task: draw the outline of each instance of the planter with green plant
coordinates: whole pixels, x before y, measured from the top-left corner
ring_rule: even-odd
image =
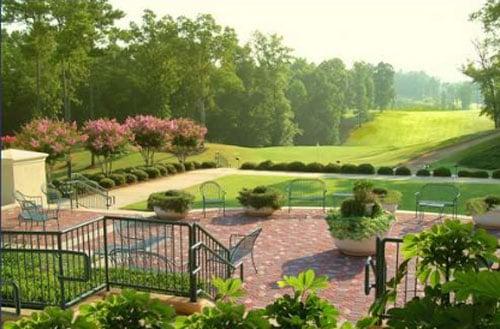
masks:
[[[252,189],[248,189],[244,188],[243,190],[239,191],[239,194],[237,198],[240,203],[245,209],[245,213],[252,216],[268,216],[272,215],[275,211],[280,209],[282,204],[283,196],[281,192],[273,188],[265,186],[258,186]]]
[[[188,193],[182,191],[174,190],[168,190],[170,191],[154,193],[149,196],[147,203],[149,210],[154,210],[157,216],[162,219],[173,220],[177,220],[185,218],[195,197]]]
[[[340,210],[333,210],[329,212],[326,218],[332,236],[338,249],[344,254],[354,256],[366,256],[375,254],[375,243],[377,236],[382,236],[389,231],[391,225],[395,218],[392,214],[385,212],[372,191],[373,187],[371,183],[367,181],[356,181],[354,188],[354,198],[345,200],[342,204]]]
[[[382,188],[374,188],[372,191],[376,197],[376,199],[381,205],[383,209],[390,212],[394,214],[397,210],[402,198],[402,193],[396,190],[389,190]]]
[[[500,196],[486,196],[488,197],[475,198],[469,199],[466,203],[466,209],[469,215],[471,215],[475,224],[479,226],[493,228],[500,228]]]

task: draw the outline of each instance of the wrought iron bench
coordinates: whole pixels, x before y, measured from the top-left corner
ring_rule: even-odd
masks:
[[[458,202],[460,195],[459,189],[455,186],[451,184],[437,183],[430,183],[423,186],[420,191],[415,193],[416,201],[415,216],[422,218],[423,216],[423,209],[430,208],[438,209],[441,217],[446,209],[447,208],[451,208],[454,219],[457,217],[458,209]]]
[[[216,182],[212,181],[208,181],[200,185],[199,189],[202,197],[202,204],[204,217],[206,217],[206,207],[210,205],[221,206],[224,216],[225,214],[225,199],[226,193],[222,187]]]
[[[286,190],[288,197],[288,211],[290,212],[293,202],[298,201],[306,202],[307,204],[314,203],[320,203],[324,211],[325,208],[326,198],[326,185],[324,181],[320,179],[314,178],[298,178],[290,181]]]

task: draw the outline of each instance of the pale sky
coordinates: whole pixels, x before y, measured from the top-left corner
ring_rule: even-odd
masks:
[[[325,59],[340,57],[349,67],[354,60],[363,60],[375,64],[380,61],[390,62],[397,70],[422,70],[445,81],[454,82],[468,79],[459,71],[460,66],[469,58],[474,58],[473,40],[480,36],[480,26],[468,20],[469,14],[480,8],[485,0],[226,0],[109,0],[113,5],[126,13],[119,25],[126,26],[130,20],[139,22],[144,9],[152,9],[159,17],[164,15],[193,17],[201,13],[211,13],[219,24],[234,27],[241,42],[246,42],[255,30],[267,33],[276,33],[283,36],[286,45],[294,49],[294,55],[306,58],[311,61],[318,63]]]

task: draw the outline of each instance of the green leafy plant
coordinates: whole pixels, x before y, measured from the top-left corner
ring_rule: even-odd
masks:
[[[282,193],[278,190],[270,187],[264,186],[258,186],[253,189],[248,189],[244,188],[243,190],[239,191],[239,194],[237,198],[241,205],[245,207],[251,207],[257,209],[265,208],[280,209],[282,203],[283,197]]]
[[[94,322],[100,328],[104,329],[127,328],[141,328],[162,329],[175,328],[172,324],[175,316],[175,312],[173,308],[163,303],[157,299],[152,299],[148,293],[141,293],[130,290],[124,290],[119,294],[107,296],[105,300],[92,304],[88,304],[80,306],[80,314]]]
[[[4,329],[60,329],[94,329],[96,326],[88,320],[88,318],[82,315],[75,316],[72,310],[70,309],[63,310],[58,307],[47,307],[42,311],[33,313],[30,317],[26,317],[14,322],[8,322],[4,324]]]
[[[165,192],[159,192],[151,194],[148,199],[147,204],[149,209],[153,209],[154,207],[158,207],[164,210],[170,210],[179,213],[183,213],[189,210],[191,205],[194,200],[194,196],[188,193],[183,191],[174,190],[170,190]]]
[[[376,235],[385,233],[389,230],[392,223],[395,219],[394,215],[383,213],[375,217],[356,216],[352,217],[345,217],[337,211],[333,210],[328,213],[326,219],[331,235],[335,238],[340,240],[349,239],[358,241],[375,236]]]
[[[375,193],[375,189],[374,188],[374,192],[377,197],[377,201],[378,201],[385,204],[400,204],[402,197],[402,193],[396,190],[386,190],[386,192],[382,194]]]
[[[486,196],[488,197],[472,198],[467,201],[465,206],[468,214],[471,215],[481,215],[486,213],[492,209],[500,205],[500,197],[494,196]]]

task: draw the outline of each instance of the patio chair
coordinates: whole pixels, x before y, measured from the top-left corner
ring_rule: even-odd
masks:
[[[300,201],[308,203],[320,203],[324,211],[325,210],[326,196],[326,185],[324,181],[320,179],[314,178],[298,178],[290,181],[286,190],[288,197],[288,211],[291,212],[292,203],[295,201]]]
[[[225,199],[226,193],[223,189],[217,182],[213,181],[207,181],[201,185],[199,189],[202,196],[202,200],[203,212],[205,218],[206,216],[206,207],[209,205],[213,205],[222,207],[223,215],[225,215]]]
[[[20,224],[25,220],[26,226],[29,221],[32,229],[34,223],[38,224],[42,223],[43,229],[45,232],[46,228],[46,222],[52,219],[56,220],[58,229],[59,229],[59,208],[53,209],[43,209],[42,196],[28,196],[24,194],[19,191],[15,191],[14,196],[15,200],[19,203],[21,210],[18,219]]]
[[[46,184],[42,184],[41,189],[42,192],[46,197],[47,202],[49,209],[51,205],[54,205],[58,210],[61,209],[63,204],[67,202],[71,203],[71,202],[70,198],[65,198],[61,192],[54,185],[50,183]]]
[[[460,193],[457,187],[451,184],[437,183],[430,183],[423,186],[420,191],[415,193],[416,201],[415,216],[423,218],[423,209],[428,208],[434,208],[439,210],[440,218],[446,209],[447,208],[451,208],[454,219],[458,217],[458,200],[460,196]]]

